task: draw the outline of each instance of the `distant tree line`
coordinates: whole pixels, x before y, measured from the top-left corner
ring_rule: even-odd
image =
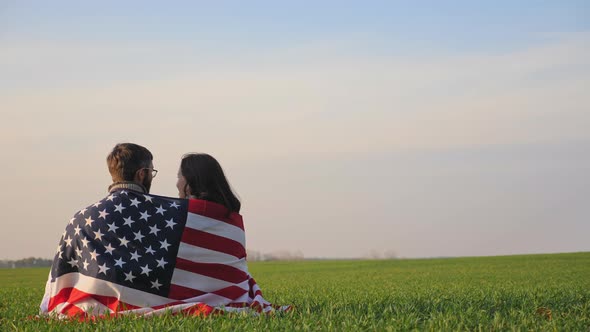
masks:
[[[285,250],[266,253],[253,250],[247,250],[247,261],[287,261],[304,260],[304,254],[300,251],[289,251]],[[0,260],[0,268],[12,268],[35,267],[50,267],[53,261],[50,259],[31,257],[17,260]],[[394,259],[398,257],[395,252],[391,250],[382,251],[372,250],[364,254],[364,259]]]
[[[280,251],[269,253],[262,253],[258,251],[247,250],[247,257],[248,261],[265,261],[288,260],[300,260],[304,259],[303,254],[299,251],[295,252],[285,251]],[[53,260],[42,258],[30,257],[28,258],[13,260],[0,260],[0,268],[12,268],[35,267],[51,267]]]
[[[26,258],[17,260],[0,260],[0,268],[14,268],[35,267],[50,267],[52,264],[52,260],[48,259],[40,258],[30,257]]]
[[[378,260],[384,260],[397,259],[398,257],[397,253],[393,250],[386,250],[382,251],[373,249],[363,255],[364,260],[365,259]]]
[[[264,253],[257,251],[251,250],[247,250],[247,261],[265,261],[288,260],[303,260],[304,258],[302,251],[286,251],[288,250],[277,251],[270,253]]]
[[[278,251],[270,253],[264,253],[257,251],[247,250],[247,261],[266,261],[289,260],[303,260],[304,258],[303,253],[299,251]],[[33,257],[16,260],[0,260],[0,268],[12,268],[35,267],[51,267],[53,260]]]

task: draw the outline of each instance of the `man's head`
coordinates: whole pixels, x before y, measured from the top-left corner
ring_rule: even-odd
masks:
[[[150,151],[144,147],[133,143],[121,143],[116,145],[107,157],[107,163],[113,182],[130,181],[143,185],[149,193],[153,176],[152,174],[153,168],[153,157]]]

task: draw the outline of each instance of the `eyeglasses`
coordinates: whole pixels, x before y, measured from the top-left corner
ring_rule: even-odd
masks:
[[[158,172],[158,170],[151,168],[143,168],[139,170],[142,170],[147,169],[145,170],[150,170],[152,175],[152,178],[155,178]]]

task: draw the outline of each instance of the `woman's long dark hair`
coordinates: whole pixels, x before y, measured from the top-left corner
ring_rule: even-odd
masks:
[[[231,212],[235,212],[239,213],[241,207],[241,203],[232,190],[219,163],[212,156],[202,153],[191,153],[183,156],[181,162],[180,168],[182,176],[186,179],[185,192],[190,188],[190,194],[199,199],[210,201],[223,205]]]

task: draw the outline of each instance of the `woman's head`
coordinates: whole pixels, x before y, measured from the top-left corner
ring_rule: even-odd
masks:
[[[191,153],[183,156],[181,162],[178,174],[177,186],[180,198],[187,198],[191,196],[223,205],[232,212],[239,212],[241,205],[240,201],[232,191],[229,184],[219,163],[212,156],[202,153]]]

